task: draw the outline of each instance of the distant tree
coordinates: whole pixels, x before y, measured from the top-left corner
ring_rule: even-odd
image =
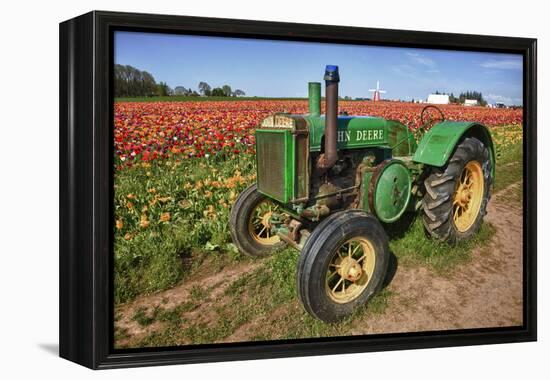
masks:
[[[224,96],[229,96],[227,97],[231,96],[232,92],[231,88],[228,84],[222,86],[222,90],[224,94]]]
[[[244,96],[246,95],[244,91],[240,89],[236,89],[233,94],[233,95],[237,97],[240,96]]]
[[[152,96],[156,93],[157,84],[153,76],[149,73],[145,71],[141,71],[138,69],[129,65],[124,65],[116,64],[114,70],[114,83],[115,97],[129,97]]]
[[[486,106],[487,104],[486,100],[483,97],[482,93],[477,91],[468,91],[461,93],[459,96],[459,101],[460,103],[464,103],[465,99],[473,99],[477,100],[478,104],[482,106]]]
[[[211,90],[211,96],[216,96],[221,97],[226,96],[222,88],[217,87]]]
[[[174,94],[177,95],[188,95],[191,91],[182,86],[176,86],[174,89]]]
[[[160,82],[157,87],[157,95],[160,96],[170,96],[173,94],[173,90],[164,82]]]
[[[451,103],[455,103],[455,104],[460,102],[459,98],[455,97],[453,93],[452,92],[449,96],[449,100]]]
[[[199,92],[201,94],[204,96],[210,96],[211,94],[211,87],[208,83],[204,82],[200,82],[198,86]]]

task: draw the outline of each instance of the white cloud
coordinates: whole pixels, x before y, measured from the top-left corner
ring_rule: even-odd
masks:
[[[508,104],[508,105],[515,104],[521,104],[522,100],[521,98],[512,98],[497,94],[489,94],[485,96],[484,96],[489,102],[494,103],[496,102]]]
[[[406,54],[411,61],[418,64],[425,66],[429,68],[433,68],[436,66],[436,62],[429,58],[425,56],[418,53],[412,53],[408,52]]]
[[[416,71],[410,65],[404,64],[400,64],[402,65],[393,66],[392,69],[395,74],[406,77],[416,77]]]
[[[522,65],[522,61],[518,59],[506,59],[502,60],[491,60],[483,62],[480,65],[481,67],[490,69],[511,70],[521,70],[523,66]]]

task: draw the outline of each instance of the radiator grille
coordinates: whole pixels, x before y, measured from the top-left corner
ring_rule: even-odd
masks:
[[[282,202],[287,202],[290,194],[285,194],[285,153],[286,133],[282,133],[278,131],[268,131],[262,130],[256,132],[257,166],[257,183],[259,191],[276,199]]]

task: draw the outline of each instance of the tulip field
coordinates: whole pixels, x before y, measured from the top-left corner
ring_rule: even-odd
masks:
[[[275,112],[307,113],[307,100],[232,100],[228,101],[145,102],[117,102],[114,109],[116,162],[118,166],[131,166],[137,162],[146,162],[160,158],[173,157],[179,159],[220,155],[229,156],[252,152],[254,140],[253,129],[262,119]],[[423,104],[391,102],[347,101],[340,101],[338,109],[351,115],[371,115],[400,121],[412,129],[418,128]],[[493,109],[482,107],[465,107],[458,105],[446,105],[440,107],[448,120],[468,120],[477,121],[489,126],[522,124],[522,109]]]
[[[254,139],[254,128],[265,117],[274,112],[307,113],[307,100],[226,100],[221,101],[141,102],[116,102],[114,108],[115,178],[115,213],[114,217],[115,239],[115,302],[119,304],[127,302],[143,294],[153,293],[173,286],[208,263],[209,269],[215,271],[227,265],[248,260],[242,256],[231,242],[227,223],[230,208],[240,191],[255,180]],[[495,109],[449,105],[440,107],[448,119],[479,121],[491,127],[498,150],[506,160],[512,161],[508,152],[515,151],[513,159],[521,158],[522,109]],[[340,101],[339,109],[351,115],[370,115],[399,120],[413,129],[419,127],[422,104],[392,102]]]

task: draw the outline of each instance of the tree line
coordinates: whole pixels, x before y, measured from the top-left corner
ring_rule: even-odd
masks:
[[[464,103],[466,99],[470,99],[477,100],[478,104],[482,106],[486,106],[487,102],[483,97],[482,93],[477,91],[471,91],[461,92],[458,97],[455,97],[453,93],[448,94],[443,92],[436,91],[435,94],[449,95],[449,100],[451,103],[462,104]]]
[[[182,86],[177,86],[173,89],[164,82],[157,83],[152,74],[146,71],[142,71],[129,65],[124,65],[116,64],[114,70],[114,85],[115,97],[137,97],[170,96],[174,95],[185,96],[217,96],[221,97],[242,96],[246,95],[244,91],[240,89],[232,90],[231,86],[226,84],[221,87],[212,88],[208,83],[201,81],[196,90]]]

